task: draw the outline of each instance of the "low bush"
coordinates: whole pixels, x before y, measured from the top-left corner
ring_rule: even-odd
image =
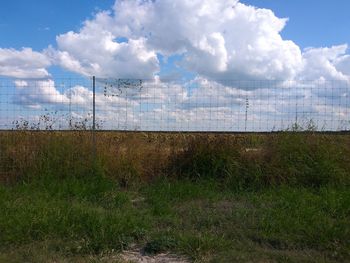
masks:
[[[201,136],[199,137],[195,137],[190,140],[183,150],[170,157],[171,158],[169,167],[172,174],[176,177],[185,177],[191,179],[209,178],[222,180],[237,174],[239,166],[238,160],[239,154],[238,144],[236,144],[234,140],[228,140],[222,137],[209,137]]]

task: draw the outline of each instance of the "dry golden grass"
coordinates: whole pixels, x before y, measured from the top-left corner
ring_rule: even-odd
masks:
[[[61,177],[70,176],[83,176],[95,169],[109,177],[118,180],[121,185],[127,186],[141,180],[147,181],[166,176],[186,176],[193,177],[197,173],[217,174],[222,173],[231,175],[238,180],[246,176],[252,176],[260,178],[258,183],[271,184],[291,183],[299,173],[294,169],[304,169],[306,174],[311,169],[311,174],[318,172],[334,173],[344,177],[348,177],[350,158],[350,135],[311,133],[232,134],[186,133],[101,132],[96,132],[96,149],[93,143],[93,134],[89,131],[71,131],[67,132],[45,131],[9,131],[0,133],[0,180],[5,183],[9,183],[45,173]],[[247,183],[253,183],[247,178]],[[318,165],[321,170],[317,171]]]

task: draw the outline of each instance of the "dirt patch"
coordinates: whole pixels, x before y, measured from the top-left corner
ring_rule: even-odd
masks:
[[[125,251],[119,255],[121,260],[126,262],[141,263],[188,263],[192,261],[190,261],[184,257],[168,253],[162,253],[155,255],[145,255],[142,250],[132,250],[128,251]]]
[[[189,210],[200,209],[200,211],[204,213],[208,213],[209,212],[219,214],[217,213],[224,214],[232,214],[233,211],[238,210],[244,209],[245,210],[251,210],[255,209],[255,206],[248,202],[244,200],[221,200],[214,202],[207,200],[202,200],[198,199],[200,200],[194,200],[188,201],[184,204],[180,204],[176,206],[175,207],[177,211],[181,214],[184,213],[188,213]]]

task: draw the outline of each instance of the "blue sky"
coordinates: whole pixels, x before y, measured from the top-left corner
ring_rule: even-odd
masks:
[[[0,17],[0,47],[5,48],[12,48],[31,47],[36,50],[40,50],[45,48],[50,44],[54,44],[56,35],[64,33],[71,30],[76,31],[81,27],[81,23],[86,19],[91,18],[93,14],[100,10],[108,10],[113,4],[115,0],[34,0],[30,1],[26,0],[14,0],[8,1],[6,0],[1,2]],[[282,36],[287,39],[291,39],[303,48],[311,46],[315,47],[322,46],[330,46],[335,44],[350,43],[350,17],[349,13],[350,7],[350,1],[346,0],[336,0],[332,1],[318,0],[242,0],[241,2],[263,8],[268,8],[274,11],[278,17],[289,17],[290,19],[286,28],[282,31]]]
[[[150,95],[163,99],[151,105],[147,98],[139,104],[131,98],[106,97],[103,92],[97,93],[98,105],[113,113],[110,117],[117,119],[110,123],[133,129],[137,126],[147,130],[147,125],[163,126],[167,127],[169,119],[182,119],[174,129],[179,129],[183,126],[201,129],[202,120],[216,119],[219,129],[239,130],[243,127],[240,113],[245,112],[242,96],[250,100],[251,119],[265,116],[258,122],[266,124],[265,130],[280,127],[295,120],[294,114],[299,110],[308,118],[312,116],[322,124],[325,118],[340,121],[327,127],[335,129],[343,122],[349,123],[350,56],[349,52],[350,36],[350,0],[325,1],[321,0],[119,0],[12,0],[2,2],[0,13],[0,77],[6,77],[10,84],[0,90],[0,111],[11,113],[6,107],[16,108],[18,113],[39,115],[47,108],[71,111],[72,107],[76,109],[75,115],[83,117],[91,108],[91,86],[88,81],[89,77],[120,79],[137,79],[150,80],[153,84],[146,84],[151,94],[143,94],[145,99]],[[83,81],[67,82],[64,78],[79,77],[86,76]],[[182,86],[164,80],[179,79]],[[250,130],[262,130],[251,122]],[[214,96],[216,107],[209,107]],[[130,123],[123,116],[134,116]],[[112,112],[118,109],[122,111],[122,116]],[[135,105],[128,108],[118,107],[124,105]],[[132,126],[146,118],[146,122]],[[238,117],[234,123],[231,116]],[[164,123],[156,123],[157,118]]]
[[[321,0],[243,0],[241,2],[264,8],[272,9],[278,17],[289,17],[290,20],[281,35],[287,39],[291,39],[303,48],[308,47],[331,46],[337,44],[350,43],[350,17],[349,13],[350,7],[350,1],[346,0],[335,0],[331,1]]]
[[[71,31],[79,30],[83,21],[91,17],[99,10],[105,10],[110,8],[113,4],[114,0],[34,0],[30,1],[26,0],[18,0],[8,1],[6,0],[1,2],[0,17],[0,35],[2,36],[0,40],[0,47],[11,48],[32,47],[33,49],[40,50],[45,48],[50,44],[55,44],[56,35]]]

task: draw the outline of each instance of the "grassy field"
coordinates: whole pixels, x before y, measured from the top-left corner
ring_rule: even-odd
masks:
[[[130,133],[97,133],[96,161],[91,143],[91,134],[80,132],[64,133],[14,132],[0,134],[1,159],[0,210],[0,262],[119,262],[118,255],[120,251],[138,247],[151,256],[162,252],[171,252],[185,257],[194,262],[345,262],[350,260],[350,135],[328,135],[313,133],[287,133],[264,135],[154,134]]]

